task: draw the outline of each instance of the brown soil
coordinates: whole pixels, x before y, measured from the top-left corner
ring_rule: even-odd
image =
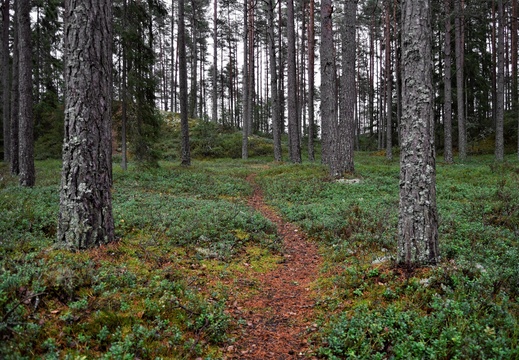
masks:
[[[273,359],[277,360],[290,359],[312,358],[307,340],[316,329],[314,309],[315,301],[310,288],[311,284],[317,277],[317,271],[321,262],[316,245],[307,241],[304,233],[294,225],[286,222],[272,209],[265,204],[261,190],[254,180],[255,175],[251,174],[247,179],[255,188],[248,204],[276,224],[279,237],[283,238],[284,259],[275,269],[267,273],[246,275],[250,279],[240,279],[235,286],[235,292],[243,296],[237,296],[230,311],[234,318],[243,319],[235,333],[236,342],[225,349],[227,359]],[[254,292],[248,296],[251,291],[250,283],[254,284]]]

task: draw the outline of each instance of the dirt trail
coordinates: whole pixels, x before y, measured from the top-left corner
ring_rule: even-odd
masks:
[[[316,330],[314,324],[314,303],[309,286],[317,278],[317,271],[321,261],[315,244],[308,242],[303,232],[294,225],[283,221],[278,214],[265,204],[261,190],[254,180],[256,174],[252,174],[247,179],[254,187],[254,194],[249,200],[249,205],[276,224],[279,236],[283,238],[283,245],[285,250],[283,263],[279,264],[273,271],[261,275],[251,274],[250,277],[256,277],[259,291],[251,297],[239,297],[231,309],[234,316],[245,320],[236,334],[237,342],[225,350],[229,359],[273,359],[277,360],[309,358],[309,346],[306,340],[312,332]],[[246,287],[247,279],[243,280],[234,291],[243,293],[251,290]]]

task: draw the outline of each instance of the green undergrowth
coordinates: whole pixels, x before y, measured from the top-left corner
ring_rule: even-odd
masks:
[[[519,166],[513,157],[501,164],[495,164],[491,156],[474,157],[462,164],[447,165],[440,162],[437,167],[437,198],[439,214],[441,262],[438,266],[405,272],[394,265],[397,237],[399,174],[398,160],[391,162],[373,154],[361,153],[356,156],[356,173],[347,175],[349,179],[359,179],[361,183],[349,184],[329,180],[326,168],[320,165],[278,165],[262,172],[258,178],[268,202],[278,208],[285,218],[298,224],[319,244],[325,260],[319,280],[314,284],[319,312],[320,331],[312,340],[317,354],[323,358],[338,359],[505,359],[519,358],[518,297],[519,289]]]
[[[253,271],[262,272],[275,258],[274,254],[281,250],[274,225],[247,206],[246,201],[252,190],[246,179],[248,163],[227,161],[197,162],[187,169],[165,161],[158,169],[130,168],[126,173],[114,166],[113,203],[117,242],[88,251],[70,252],[53,248],[59,208],[59,161],[37,161],[37,186],[31,189],[20,188],[5,166],[0,169],[0,351],[1,359],[95,359],[188,359],[192,358],[219,359],[222,346],[234,341],[227,335],[238,319],[233,319],[225,312],[229,289],[219,279],[224,268],[228,277],[239,276],[244,270],[239,267],[246,260],[257,267]]]
[[[4,164],[0,167],[0,358],[11,359],[137,359],[221,359],[223,349],[234,342],[230,335],[241,320],[231,318],[225,310],[232,298],[248,294],[236,294],[232,284],[248,280],[253,293],[262,274],[279,265],[281,248],[274,225],[246,205],[253,190],[245,178],[254,171],[267,201],[289,221],[296,223],[318,244],[325,261],[313,289],[316,299],[318,331],[309,340],[317,357],[333,359],[519,359],[519,303],[519,166],[514,157],[497,165],[490,156],[478,156],[454,165],[438,164],[437,179],[441,264],[408,272],[394,266],[397,230],[399,176],[398,161],[387,161],[377,153],[357,153],[356,173],[346,176],[354,184],[331,181],[324,165],[306,163],[299,165],[272,162],[268,159],[196,161],[189,169],[170,162],[161,162],[159,168],[145,169],[131,166],[127,173],[114,166],[113,199],[117,241],[104,247],[76,253],[53,248],[59,208],[60,161],[37,161],[37,187],[21,189]]]

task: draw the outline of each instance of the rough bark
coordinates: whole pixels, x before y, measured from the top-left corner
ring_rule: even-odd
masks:
[[[14,16],[13,53],[11,92],[11,105],[10,110],[11,114],[10,119],[10,147],[11,145],[10,164],[11,174],[15,175],[19,175],[19,62],[18,39],[18,21],[17,16]]]
[[[455,22],[455,44],[456,66],[456,78],[457,98],[458,132],[458,155],[460,160],[465,160],[467,156],[467,148],[466,130],[464,108],[464,79],[463,62],[464,54],[462,34],[462,11],[461,0],[455,0],[456,11]]]
[[[124,44],[122,47],[122,111],[121,118],[122,116],[121,139],[121,150],[122,154],[121,161],[121,168],[126,171],[127,169],[127,110],[128,106],[127,83],[127,70],[128,64],[126,51]],[[123,5],[123,28],[126,28],[127,24],[127,0],[124,0]]]
[[[341,176],[344,172],[354,173],[354,152],[355,130],[355,116],[356,86],[355,82],[356,72],[355,66],[356,54],[356,22],[357,0],[346,0],[344,8],[344,17],[342,27],[342,59],[341,96],[340,107],[339,136],[336,143],[338,158],[338,172]]]
[[[274,29],[274,12],[275,4],[274,0],[269,0],[268,7],[269,47],[270,82],[272,111],[272,127],[274,146],[274,157],[275,161],[282,161],[281,135],[281,131],[279,113],[278,83],[277,72],[276,47],[276,39]]]
[[[451,0],[445,0],[444,3],[445,28],[444,49],[444,60],[445,64],[444,83],[444,158],[445,162],[449,164],[453,163],[452,134],[452,72],[451,68],[452,64],[451,47]]]
[[[503,161],[504,157],[504,35],[505,19],[503,5],[503,0],[498,0],[498,23],[499,25],[497,39],[498,37],[497,54],[497,66],[496,89],[496,111],[495,140],[495,157],[496,161]]]
[[[294,163],[301,163],[301,156],[300,139],[298,127],[297,100],[297,91],[296,62],[294,13],[293,0],[287,0],[287,32],[288,52],[287,56],[288,84],[287,102],[288,106],[288,128],[289,142],[290,160]]]
[[[188,96],[187,73],[186,47],[185,20],[185,0],[179,0],[178,3],[178,45],[177,45],[179,57],[178,61],[179,63],[179,90],[181,121],[181,164],[184,166],[190,166],[191,162],[189,138],[188,109]]]
[[[6,163],[10,163],[11,154],[10,133],[11,128],[10,125],[10,106],[9,102],[10,98],[9,75],[9,18],[10,0],[3,0],[2,5],[2,49],[1,60],[3,72],[2,75],[2,112],[3,134],[3,140],[4,160]]]
[[[432,83],[432,69],[430,4],[429,0],[404,0],[402,4],[403,33],[403,111],[401,128],[402,134],[399,217],[398,230],[398,249],[397,260],[400,265],[410,267],[437,263],[439,258],[438,247],[438,219],[436,205],[434,137],[434,115],[433,111],[434,95]]]
[[[19,57],[19,159],[19,182],[21,186],[32,187],[35,183],[34,150],[34,125],[33,114],[32,59],[30,12],[31,8],[30,0],[17,0],[18,33],[19,39],[18,45]]]
[[[308,155],[309,161],[315,161],[315,150],[314,146],[315,128],[314,92],[315,84],[315,7],[314,0],[310,0],[309,7],[308,43],[308,111],[309,115],[308,122]]]
[[[333,9],[331,0],[323,0],[321,3],[321,45],[320,49],[321,73],[321,103],[320,107],[321,113],[322,163],[330,165],[333,154],[332,146],[333,142],[332,137],[336,128],[336,81],[335,58],[335,52],[333,40],[333,32],[332,15]]]
[[[65,131],[63,149],[63,163],[60,194],[60,211],[58,227],[58,245],[70,249],[84,249],[107,243],[114,240],[114,225],[112,213],[111,128],[112,84],[112,35],[111,14],[112,2],[108,0],[65,0],[64,24],[65,94]]]

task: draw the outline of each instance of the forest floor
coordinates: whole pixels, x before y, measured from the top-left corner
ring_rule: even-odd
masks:
[[[316,245],[308,241],[304,233],[296,225],[284,221],[272,208],[265,204],[262,191],[255,181],[255,173],[246,177],[255,190],[247,203],[275,224],[279,235],[283,241],[284,256],[279,266],[267,273],[256,275],[251,273],[245,277],[256,276],[256,278],[241,279],[234,291],[238,295],[230,310],[234,317],[243,319],[240,326],[236,331],[236,343],[226,349],[227,355],[232,359],[286,359],[307,358],[312,355],[307,337],[317,330],[314,311],[315,299],[310,286],[317,278],[321,259]],[[251,294],[250,283],[256,284],[254,290]]]

